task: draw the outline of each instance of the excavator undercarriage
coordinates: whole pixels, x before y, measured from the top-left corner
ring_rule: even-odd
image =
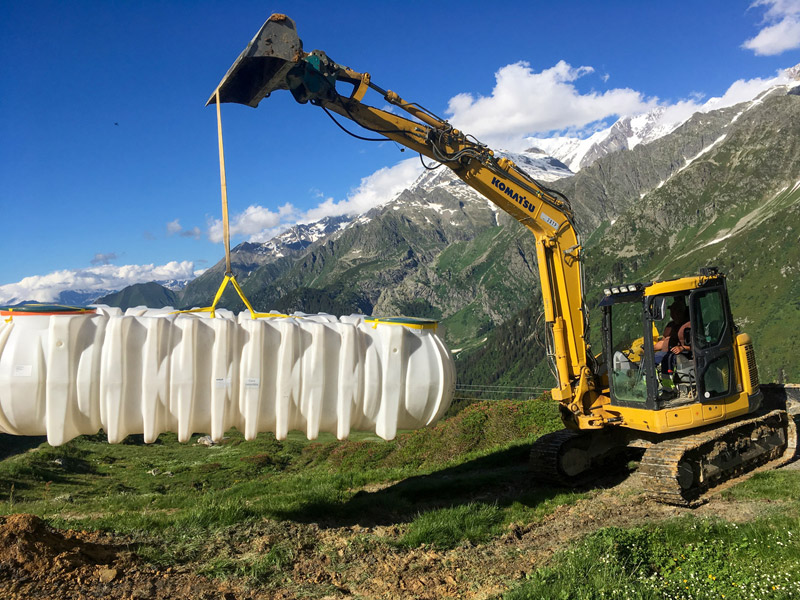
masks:
[[[800,420],[800,386],[790,385],[762,385],[766,405],[757,412],[687,434],[649,435],[627,429],[605,430],[586,432],[563,430],[546,435],[535,442],[531,450],[530,466],[535,478],[550,483],[575,487],[590,484],[599,478],[626,469],[628,459],[637,455],[641,458],[635,475],[640,486],[649,497],[668,504],[692,506],[705,502],[708,496],[760,470],[778,467],[798,459],[798,438],[796,421]]]

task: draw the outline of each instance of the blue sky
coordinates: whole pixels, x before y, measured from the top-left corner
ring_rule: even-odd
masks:
[[[0,203],[6,225],[1,244],[0,289],[27,277],[69,280],[77,274],[124,284],[153,271],[155,277],[184,274],[213,265],[224,254],[213,224],[221,213],[214,109],[203,105],[229,66],[272,11],[286,13],[295,20],[306,50],[321,49],[338,62],[372,74],[374,82],[459,123],[492,144],[511,147],[525,135],[545,135],[555,128],[583,136],[626,113],[654,106],[698,103],[724,94],[736,80],[770,79],[781,69],[800,63],[800,0],[635,2],[631,1],[577,1],[492,4],[485,2],[346,2],[335,7],[323,2],[33,2],[5,2],[0,30],[0,176]],[[288,93],[276,93],[257,109],[223,104],[229,200],[235,234],[233,242],[263,239],[295,221],[368,206],[416,169],[394,144],[360,142],[345,135],[317,108],[297,105]],[[510,113],[529,104],[518,132],[505,131]]]

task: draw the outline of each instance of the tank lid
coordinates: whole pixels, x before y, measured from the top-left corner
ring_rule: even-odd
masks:
[[[16,305],[6,306],[0,306],[0,316],[48,315],[96,314],[95,308],[79,307],[66,305],[38,303],[29,302]]]
[[[365,322],[376,326],[379,324],[400,325],[416,329],[436,329],[439,321],[412,317],[400,317],[378,317],[365,319]]]

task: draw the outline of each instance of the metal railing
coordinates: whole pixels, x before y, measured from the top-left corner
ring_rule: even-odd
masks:
[[[501,400],[505,399],[516,400],[522,400],[539,397],[543,392],[551,390],[547,387],[523,386],[481,385],[477,384],[457,384],[453,400],[481,399],[484,400]]]

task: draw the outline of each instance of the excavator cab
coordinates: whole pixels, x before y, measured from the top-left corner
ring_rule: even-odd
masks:
[[[712,267],[702,271],[700,276],[653,283],[616,286],[606,289],[604,298],[600,303],[603,313],[603,329],[610,397],[614,406],[659,411],[698,403],[710,405],[717,403],[727,407],[736,395],[743,391],[741,366],[738,357],[747,350],[737,347],[737,333],[730,309],[725,278]],[[753,402],[746,402],[748,413]]]

